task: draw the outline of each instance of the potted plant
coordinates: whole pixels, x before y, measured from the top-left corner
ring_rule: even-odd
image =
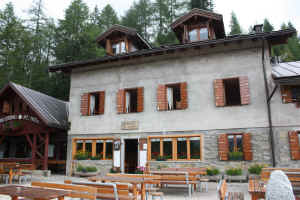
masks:
[[[251,165],[248,169],[249,175],[249,179],[260,179],[260,175],[263,167],[264,168],[268,166],[265,164],[253,164],[255,165]]]
[[[248,180],[247,179],[247,177],[243,172],[242,168],[238,167],[234,168],[235,167],[231,167],[227,169],[226,169],[225,173],[224,178],[230,182],[233,181],[240,181],[240,182]]]
[[[110,173],[120,173],[120,168],[114,167],[110,169]]]
[[[208,179],[212,181],[216,181],[216,182],[220,180],[222,177],[221,173],[220,175],[220,170],[218,168],[214,167],[207,167],[206,172],[206,176],[202,176],[202,178]]]
[[[183,152],[182,152],[178,155],[178,159],[186,159],[187,158],[187,154]]]
[[[243,152],[237,151],[235,152],[229,152],[229,160],[234,161],[242,161],[243,159]]]
[[[76,176],[85,177],[95,176],[99,174],[99,173],[98,169],[94,166],[83,166],[79,164],[76,169],[75,174]]]
[[[164,156],[160,156],[160,155],[156,157],[156,161],[166,161],[168,159]]]
[[[93,156],[89,159],[94,160],[102,160],[103,158],[103,154],[99,154],[95,156]]]

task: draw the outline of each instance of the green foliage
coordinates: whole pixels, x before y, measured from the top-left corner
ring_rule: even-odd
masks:
[[[74,158],[77,160],[86,160],[90,158],[89,154],[87,152],[79,151],[75,154]]]
[[[236,14],[233,11],[231,14],[230,29],[231,29],[230,34],[230,35],[239,34],[243,33],[242,32],[242,30],[237,18]]]
[[[120,22],[118,18],[117,14],[113,8],[108,4],[103,8],[99,17],[99,24],[102,30],[108,30],[111,26],[115,24],[119,24]]]
[[[263,31],[266,32],[270,32],[274,30],[274,28],[272,24],[271,24],[267,18],[264,19]]]
[[[85,166],[87,167],[80,165],[78,165],[76,171],[79,172],[87,173],[92,172],[96,172],[99,170],[94,166]]]
[[[220,173],[219,169],[215,168],[207,168],[206,172],[208,176],[214,176],[219,174]]]
[[[103,155],[101,154],[97,154],[99,155],[93,156],[89,159],[94,160],[102,160],[103,159]]]
[[[213,11],[215,5],[213,0],[191,0],[190,3],[190,7],[191,9],[196,8],[202,9],[204,10]]]
[[[251,165],[248,169],[248,170],[250,174],[255,174],[260,175],[260,174],[262,170],[262,168],[267,167],[263,164],[253,164],[255,165]]]
[[[242,169],[240,168],[231,168],[227,169],[225,173],[230,176],[238,176],[242,175]]]
[[[166,161],[167,159],[167,157],[165,156],[159,156],[161,155],[157,156],[156,160],[159,161]]]
[[[243,152],[229,152],[229,160],[236,161],[238,161],[243,160]]]

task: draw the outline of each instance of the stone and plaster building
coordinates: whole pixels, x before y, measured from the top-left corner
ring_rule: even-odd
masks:
[[[292,167],[300,164],[299,137],[297,130],[299,130],[300,114],[297,107],[298,86],[289,86],[297,84],[297,73],[292,79],[281,74],[275,74],[271,61],[270,49],[273,45],[284,44],[296,31],[292,29],[263,33],[262,26],[256,26],[254,34],[226,36],[222,15],[193,8],[191,12],[181,17],[170,25],[181,44],[153,47],[133,29],[116,25],[97,38],[98,44],[106,49],[107,55],[98,59],[61,64],[49,67],[51,72],[62,71],[71,75],[70,103],[69,119],[71,126],[68,136],[68,152],[67,171],[71,169],[71,163],[78,158],[86,160],[80,162],[91,163],[100,167],[104,173],[114,167],[118,168],[123,172],[134,172],[138,166],[145,166],[147,162],[154,169],[160,166],[216,166],[222,169],[228,166],[241,165],[245,167],[255,163],[262,163],[279,166]],[[283,79],[291,81],[282,83]]]

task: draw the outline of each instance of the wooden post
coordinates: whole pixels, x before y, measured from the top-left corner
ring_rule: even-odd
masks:
[[[45,142],[44,146],[45,144],[44,149],[44,153],[43,168],[44,170],[48,170],[48,154],[49,138],[49,132],[46,132],[45,135],[45,141],[43,142]]]
[[[34,170],[36,166],[36,152],[37,148],[36,150],[37,139],[36,134],[33,134],[33,138],[32,151],[32,163]]]

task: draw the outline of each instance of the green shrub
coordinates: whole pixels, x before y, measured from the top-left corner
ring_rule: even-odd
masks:
[[[84,152],[80,151],[76,153],[74,157],[76,160],[86,160],[90,158],[89,154],[86,152]]]
[[[251,165],[248,169],[249,173],[251,174],[255,174],[260,175],[260,174],[262,170],[263,167],[264,169],[265,165],[263,164],[253,164],[255,165]]]
[[[85,166],[87,167],[80,165],[78,165],[76,171],[79,172],[87,173],[90,172],[97,172],[98,171],[96,167],[94,166]]]
[[[230,176],[238,176],[242,175],[242,169],[240,168],[230,168],[226,170],[226,174]]]
[[[229,160],[238,161],[243,160],[243,152],[229,152]]]
[[[206,171],[208,176],[214,176],[219,174],[220,173],[219,169],[215,168],[209,169],[211,168],[207,168],[207,170]]]
[[[159,156],[161,155],[157,156],[156,160],[159,161],[166,161],[167,160],[166,156]]]
[[[93,156],[89,159],[93,160],[102,160],[103,159],[102,155],[98,154],[100,155]]]

